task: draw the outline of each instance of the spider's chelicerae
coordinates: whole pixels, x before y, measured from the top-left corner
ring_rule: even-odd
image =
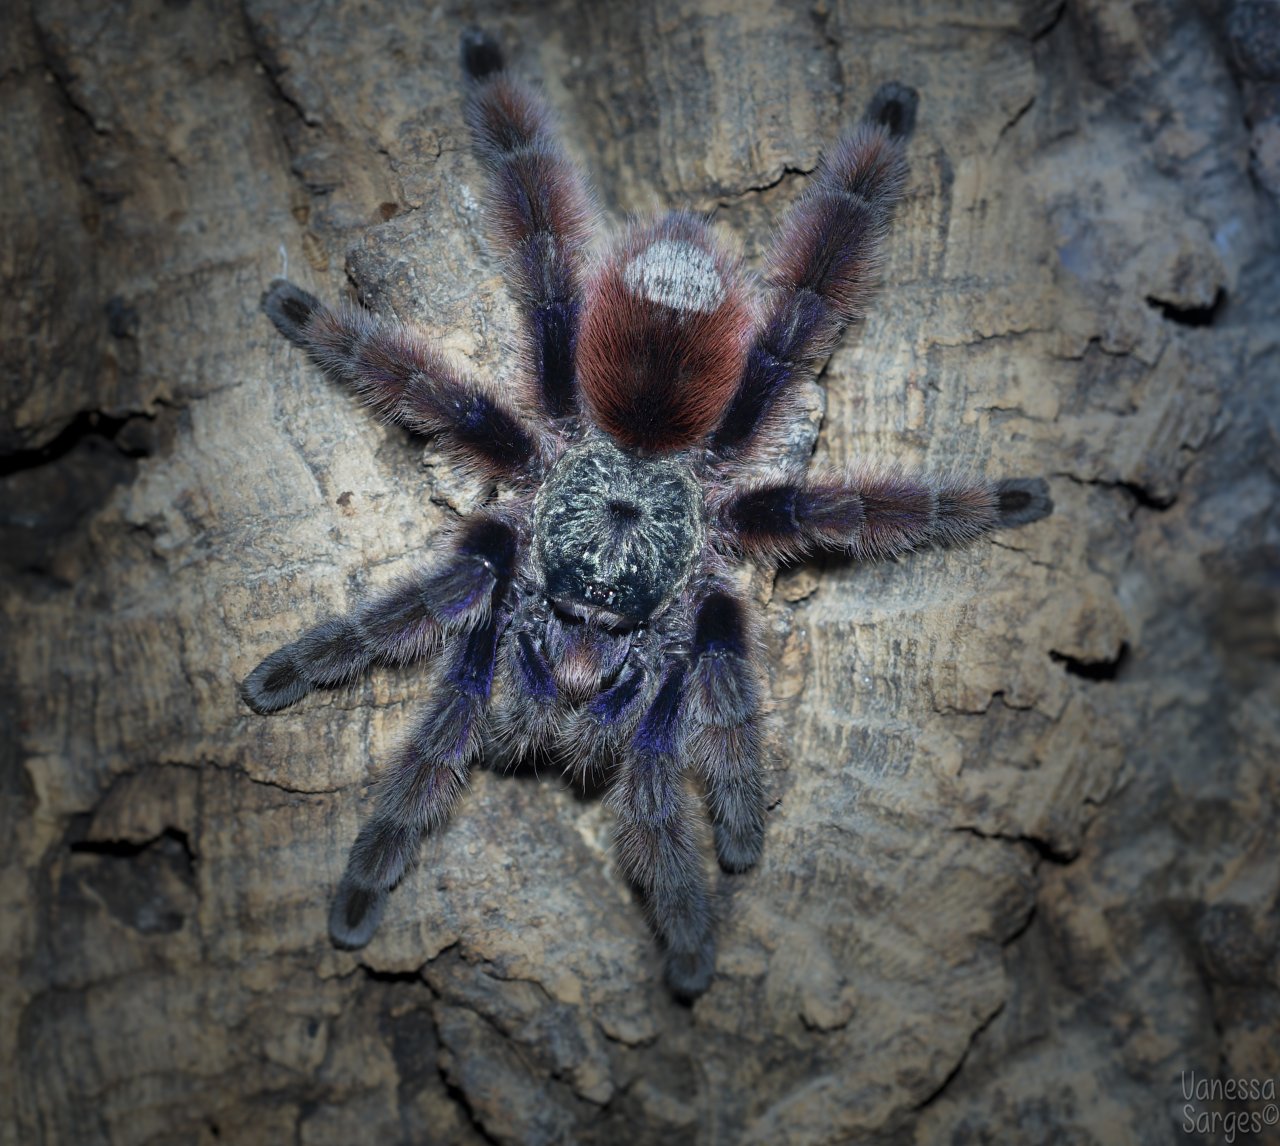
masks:
[[[351,681],[376,663],[405,664],[440,651],[427,709],[379,783],[374,811],[355,841],[329,920],[333,941],[353,949],[371,940],[388,896],[417,854],[422,834],[445,822],[476,759],[550,751],[578,769],[608,768],[618,859],[647,901],[674,993],[689,998],[706,990],[715,965],[712,916],[686,771],[701,778],[721,867],[741,873],[760,857],[764,831],[760,712],[764,683],[751,607],[730,575],[744,559],[767,564],[828,547],[865,559],[893,557],[924,545],[951,545],[1042,518],[1051,508],[1043,480],[991,481],[866,468],[812,475],[773,461],[795,415],[793,394],[863,309],[879,260],[878,250],[906,177],[903,144],[914,119],[915,93],[893,84],[879,90],[863,123],[836,145],[782,223],[768,255],[762,294],[701,216],[682,211],[631,224],[592,269],[584,253],[594,215],[584,181],[559,147],[544,103],[509,74],[493,39],[470,32],[462,43],[475,152],[488,180],[489,238],[503,257],[522,322],[520,392],[501,393],[453,368],[421,333],[346,305],[333,310],[289,282],[274,282],[263,307],[280,331],[388,420],[440,438],[459,460],[508,492],[465,520],[436,562],[267,657],[243,682],[243,699],[260,714],[290,706],[309,691]]]

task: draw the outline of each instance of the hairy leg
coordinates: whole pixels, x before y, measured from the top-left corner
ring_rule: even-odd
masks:
[[[507,73],[503,56],[495,40],[474,29],[463,37],[463,67],[472,85],[467,111],[475,155],[488,176],[488,211],[492,245],[506,260],[508,282],[522,313],[530,360],[534,363],[537,403],[544,414],[554,419],[576,411],[575,361],[583,275],[583,251],[590,233],[593,212],[585,182],[558,142],[550,112],[538,95]]]
[[[420,333],[400,323],[386,323],[348,304],[332,309],[290,282],[277,279],[263,296],[262,308],[283,335],[302,348],[327,375],[350,388],[382,418],[418,433],[439,435],[460,459],[493,477],[515,478],[537,460],[537,440],[506,403],[473,380],[454,370]]]
[[[376,662],[403,664],[426,656],[435,648],[444,632],[470,627],[488,614],[496,593],[505,589],[514,562],[516,538],[509,525],[490,517],[471,518],[455,543],[455,553],[437,569],[419,571],[388,590],[360,604],[352,613],[323,622],[263,660],[241,684],[241,695],[252,710],[264,715],[292,705],[313,689],[335,687],[355,680]]]
[[[830,351],[848,324],[861,318],[882,263],[880,248],[907,176],[903,142],[914,124],[915,92],[896,84],[883,87],[874,98],[865,121],[825,156],[808,189],[783,220],[767,258],[767,284],[772,288],[770,300],[758,329],[734,397],[710,442],[720,457],[734,458],[749,450],[769,428],[793,386],[808,375]]]
[[[684,788],[679,723],[687,668],[682,661],[672,665],[637,728],[609,800],[617,816],[616,843],[622,867],[644,894],[653,924],[666,949],[666,979],[674,994],[691,999],[706,990],[714,970],[714,940],[705,879],[696,842],[694,805]]]
[[[865,469],[813,479],[781,480],[748,487],[732,495],[719,512],[720,523],[735,546],[748,555],[768,559],[799,556],[817,549],[844,549],[860,560],[887,558],[930,545],[945,546],[964,544],[992,530],[1018,527],[1045,518],[1053,509],[1044,479],[1012,479],[994,482],[948,476],[910,475],[894,468],[877,471]]]
[[[718,859],[725,871],[740,872],[751,868],[759,858],[764,838],[764,790],[760,768],[759,685],[752,661],[744,604],[724,591],[710,592],[698,608],[691,652],[692,661],[686,698],[686,719],[690,729],[690,755],[704,776]]]
[[[399,882],[416,855],[423,832],[439,827],[444,822],[465,783],[470,764],[480,750],[501,622],[494,613],[462,637],[445,670],[436,678],[436,697],[395,762],[379,783],[374,814],[358,834],[329,916],[332,941],[346,949],[367,945],[377,927],[389,891]]]

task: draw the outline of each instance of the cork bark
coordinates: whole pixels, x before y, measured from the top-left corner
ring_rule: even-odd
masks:
[[[494,6],[46,0],[16,7],[1,46],[0,566],[3,570],[0,1143],[145,1143],[1165,1143],[1182,1134],[1181,1073],[1280,1080],[1279,458],[1280,288],[1273,143],[1280,126],[1280,17],[1263,3],[1116,0],[860,3],[705,0]],[[376,423],[275,334],[257,304],[272,277],[423,323],[477,373],[510,378],[516,319],[479,228],[480,175],[465,146],[456,52],[468,23],[494,30],[522,74],[542,84],[610,219],[677,205],[713,211],[756,267],[772,220],[800,193],[820,154],[887,79],[920,91],[910,186],[890,239],[883,290],[809,391],[818,461],[881,460],[1050,480],[1055,515],[972,548],[871,567],[825,558],[761,584],[772,703],[766,855],[750,875],[716,878],[720,955],[713,988],[690,1009],[670,999],[642,912],[609,857],[610,818],[598,797],[542,776],[478,773],[461,808],[393,898],[376,941],[354,955],[329,945],[325,913],[375,774],[423,702],[421,673],[386,671],[267,719],[245,709],[235,685],[268,651],[418,562],[477,492],[429,447]]]

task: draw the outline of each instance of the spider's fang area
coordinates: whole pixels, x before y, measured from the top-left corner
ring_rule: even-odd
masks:
[[[612,687],[605,691],[597,694],[589,703],[588,710],[592,719],[601,726],[613,726],[620,723],[640,696],[645,674],[637,668],[633,668]]]
[[[998,528],[1017,528],[1040,520],[1050,515],[1054,507],[1046,481],[1042,478],[1006,479],[996,484],[996,491],[998,503]]]

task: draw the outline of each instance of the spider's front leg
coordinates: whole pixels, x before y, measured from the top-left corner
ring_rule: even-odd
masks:
[[[671,664],[650,705],[638,723],[616,783],[608,798],[616,814],[616,847],[623,868],[645,896],[653,924],[666,949],[666,979],[674,994],[691,999],[707,990],[714,968],[714,940],[706,884],[696,840],[695,807],[683,784],[685,758],[681,720],[688,667],[682,659]]]
[[[743,872],[756,864],[764,840],[764,790],[760,768],[759,684],[752,666],[750,642],[743,602],[718,589],[708,594],[697,610],[687,704],[691,733],[690,754],[704,776],[718,859],[725,871]]]
[[[470,765],[482,747],[482,726],[490,695],[502,618],[494,611],[482,624],[468,632],[435,682],[436,692],[429,709],[379,784],[374,814],[358,833],[330,913],[330,934],[336,944],[347,949],[366,946],[377,928],[388,893],[399,882],[416,855],[423,833],[443,824],[465,784]]]
[[[495,517],[480,517],[470,520],[458,545],[459,559],[446,565],[436,576],[453,587],[455,601],[467,603],[445,628],[446,639],[455,634],[450,655],[436,673],[432,703],[387,773],[379,780],[374,814],[358,833],[330,915],[330,932],[335,943],[349,949],[363,946],[373,937],[387,896],[415,857],[422,833],[443,823],[464,784],[471,761],[481,749],[499,639],[506,620],[497,607],[508,592],[517,557],[518,536],[510,526]]]
[[[458,538],[453,556],[436,569],[418,571],[387,591],[362,603],[350,614],[325,621],[265,658],[241,684],[241,697],[257,713],[268,714],[290,706],[315,689],[336,687],[354,681],[375,663],[406,664],[430,654],[446,632],[475,624],[490,611],[492,600],[512,561],[515,540],[508,526],[493,519],[478,517],[469,522]]]

